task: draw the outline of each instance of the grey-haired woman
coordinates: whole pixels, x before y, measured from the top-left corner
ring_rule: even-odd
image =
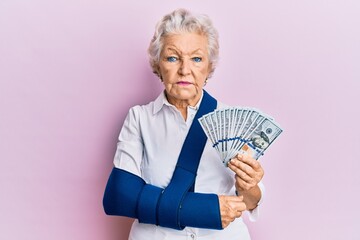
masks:
[[[224,167],[216,151],[206,139],[199,128],[197,119],[204,113],[226,106],[212,98],[203,88],[214,71],[219,55],[218,33],[207,15],[196,15],[184,9],[179,9],[167,15],[157,24],[154,36],[149,47],[150,63],[154,73],[158,76],[164,85],[164,91],[153,101],[146,105],[131,107],[120,133],[114,161],[114,168],[109,178],[104,197],[104,209],[107,214],[131,217],[135,219],[130,232],[129,240],[143,240],[154,239],[158,240],[211,239],[225,239],[230,240],[251,239],[241,216],[244,211],[248,211],[251,220],[256,220],[258,213],[258,206],[264,192],[261,182],[264,172],[260,164],[249,155],[239,154],[229,162],[228,167]]]

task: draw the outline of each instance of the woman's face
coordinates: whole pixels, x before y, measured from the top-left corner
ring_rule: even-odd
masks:
[[[159,72],[164,84],[168,101],[173,104],[184,102],[193,106],[199,101],[204,83],[210,72],[211,67],[209,62],[207,37],[196,33],[183,33],[166,36],[163,41],[164,45],[160,57],[159,68]]]

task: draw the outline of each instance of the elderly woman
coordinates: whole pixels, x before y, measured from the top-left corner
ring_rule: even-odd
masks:
[[[218,154],[207,139],[197,120],[201,116],[225,105],[219,103],[203,89],[214,71],[218,58],[218,35],[209,18],[204,15],[195,15],[181,8],[163,17],[156,27],[155,33],[149,47],[150,62],[154,72],[164,84],[164,90],[155,100],[146,105],[131,107],[120,134],[114,161],[114,167],[108,181],[103,201],[105,212],[110,215],[117,215],[135,218],[129,236],[130,240],[167,239],[175,240],[196,239],[218,239],[236,240],[251,239],[241,216],[244,211],[249,210],[251,221],[257,217],[258,204],[262,196],[262,186],[260,182],[263,176],[263,169],[257,161],[248,155],[240,154],[230,161],[227,168],[223,166]]]

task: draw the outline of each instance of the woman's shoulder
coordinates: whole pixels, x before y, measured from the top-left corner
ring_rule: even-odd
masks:
[[[129,114],[131,114],[139,117],[144,116],[154,115],[153,114],[154,110],[156,107],[156,100],[155,100],[145,104],[140,104],[133,106],[129,109]]]
[[[129,114],[142,115],[147,114],[152,112],[153,106],[153,102],[149,102],[149,103],[141,105],[137,105],[133,106],[129,109]]]
[[[223,103],[223,102],[218,101],[217,104],[217,109],[221,109],[226,108],[232,107],[228,105]]]
[[[164,103],[164,96],[162,92],[156,99],[146,104],[142,104],[136,105],[132,107],[129,109],[129,113],[135,114],[139,116],[151,116],[153,115],[161,109]]]

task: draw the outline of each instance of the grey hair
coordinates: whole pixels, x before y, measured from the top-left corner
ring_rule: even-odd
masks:
[[[209,59],[211,66],[209,77],[213,74],[219,57],[219,52],[218,33],[212,24],[212,22],[208,16],[200,14],[196,16],[189,11],[184,9],[177,9],[169,14],[165,15],[157,24],[155,28],[155,32],[148,49],[149,59],[150,64],[152,68],[153,72],[161,78],[159,71],[159,67],[160,55],[162,50],[164,37],[173,34],[177,34],[186,32],[191,33],[196,32],[200,34],[204,34],[207,38],[208,42],[208,51]]]

